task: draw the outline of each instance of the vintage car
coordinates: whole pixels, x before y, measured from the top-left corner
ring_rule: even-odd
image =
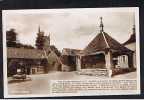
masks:
[[[17,69],[17,74],[13,75],[13,77],[11,78],[16,79],[22,79],[22,80],[26,79],[26,74],[22,73],[21,69]]]
[[[22,80],[26,79],[26,74],[15,74],[17,75],[13,75],[13,79],[24,79]]]

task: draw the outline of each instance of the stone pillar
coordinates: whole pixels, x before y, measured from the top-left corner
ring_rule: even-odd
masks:
[[[81,56],[77,56],[77,59],[76,70],[79,71],[81,70]]]
[[[120,64],[120,56],[118,56],[118,67]]]
[[[110,51],[109,51],[105,53],[105,63],[106,67],[108,70],[109,75],[107,76],[111,77],[112,75],[113,62],[112,61],[112,55]]]
[[[128,64],[129,68],[134,68],[133,61],[133,53],[129,54],[128,55]]]
[[[127,69],[128,67],[128,57],[129,56],[125,55],[126,62],[125,62]]]
[[[133,55],[133,63],[135,69],[136,67],[136,52],[134,52]]]

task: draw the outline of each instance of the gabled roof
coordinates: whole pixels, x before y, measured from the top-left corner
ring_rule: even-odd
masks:
[[[54,60],[55,58],[56,60],[57,61],[61,63],[61,59],[55,54],[55,52],[50,49],[46,50],[33,49],[21,48],[7,47],[7,58],[16,58],[20,59],[18,58],[23,59],[46,59],[50,62]]]
[[[80,51],[81,51],[83,50],[76,49],[64,48],[62,51],[62,55],[72,55],[72,56],[76,55],[80,53]]]
[[[10,58],[20,58],[33,59],[40,59],[45,58],[44,53],[44,51],[36,49],[31,49],[21,48],[7,47],[7,57]]]
[[[125,45],[136,42],[136,37],[134,32],[127,41],[122,44]]]
[[[98,34],[88,45],[83,51],[84,54],[94,53],[100,51],[104,51],[108,49],[112,50],[110,51],[119,52],[132,52],[132,51],[125,47],[123,47],[125,46],[121,44],[106,33],[104,32],[102,32]]]

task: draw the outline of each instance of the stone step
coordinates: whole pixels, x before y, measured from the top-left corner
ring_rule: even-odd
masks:
[[[80,71],[79,72],[80,75],[84,75],[97,76],[108,76],[108,70],[106,69],[83,69]]]

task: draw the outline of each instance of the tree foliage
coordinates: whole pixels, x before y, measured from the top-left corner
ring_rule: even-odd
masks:
[[[30,49],[34,49],[34,47],[33,46],[20,43],[17,43],[16,46],[18,48],[25,48]]]
[[[10,47],[16,47],[17,37],[17,32],[16,34],[15,29],[11,29],[8,31],[6,31],[6,36],[7,46]]]
[[[50,46],[51,49],[53,49],[51,50],[55,52],[57,56],[61,56],[61,54],[59,50],[53,45]]]
[[[38,33],[37,36],[36,40],[36,44],[35,44],[38,50],[39,49],[43,49],[45,40],[44,39],[44,34],[40,33]]]
[[[33,49],[34,47],[33,46],[20,43],[18,43],[17,38],[17,32],[16,34],[15,29],[11,29],[8,31],[6,31],[6,36],[7,46],[10,47],[20,48],[24,48]]]

